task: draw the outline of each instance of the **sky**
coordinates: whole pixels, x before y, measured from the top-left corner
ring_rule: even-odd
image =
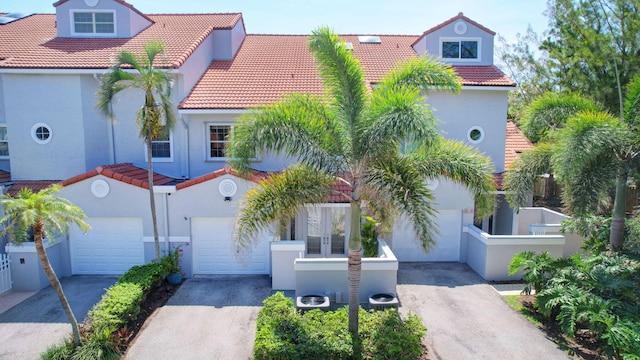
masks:
[[[515,41],[517,33],[525,33],[530,24],[538,34],[547,29],[547,19],[544,14],[547,2],[542,0],[321,0],[167,0],[126,0],[143,13],[153,14],[164,13],[218,13],[239,12],[243,14],[246,31],[251,34],[308,34],[315,28],[321,25],[327,25],[339,34],[392,34],[417,35],[434,26],[462,12],[468,17],[494,31],[510,41]],[[41,13],[54,13],[53,0],[0,0],[0,12]]]

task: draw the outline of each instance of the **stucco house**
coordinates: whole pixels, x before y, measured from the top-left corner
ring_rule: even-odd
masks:
[[[93,229],[85,235],[72,228],[67,238],[49,246],[60,275],[83,274],[118,274],[154,258],[152,228],[149,209],[145,148],[136,128],[134,114],[143,101],[135,91],[116,98],[114,123],[97,111],[95,104],[101,76],[107,71],[113,58],[122,48],[138,53],[149,39],[163,40],[167,50],[155,66],[166,69],[174,81],[172,98],[179,121],[168,138],[154,142],[153,154],[160,240],[163,244],[183,245],[182,269],[187,276],[202,274],[272,274],[275,265],[273,239],[294,244],[295,258],[346,258],[347,204],[334,202],[302,210],[282,235],[266,228],[253,250],[239,256],[233,241],[233,225],[239,201],[256,182],[289,165],[291,161],[276,154],[262,154],[255,162],[253,176],[241,179],[226,163],[225,145],[228,133],[240,115],[293,91],[320,95],[322,87],[313,58],[307,48],[308,35],[247,35],[242,14],[143,14],[124,0],[61,0],[54,3],[55,14],[37,14],[0,20],[0,180],[10,195],[25,186],[36,190],[58,182],[65,186],[60,195],[83,208]],[[521,144],[522,134],[512,129],[512,141],[507,141],[507,95],[516,85],[493,64],[494,32],[461,13],[417,35],[342,35],[342,39],[364,66],[367,82],[372,86],[399,61],[428,53],[452,64],[464,83],[461,95],[431,92],[428,99],[446,136],[474,146],[493,160],[498,181],[511,155],[523,150],[508,144]],[[424,253],[414,238],[410,224],[400,218],[386,243],[398,261],[468,261],[465,227],[473,224],[474,200],[467,190],[448,181],[433,181],[438,211],[439,236],[433,252]],[[483,227],[511,233],[512,212],[503,202]],[[23,257],[14,267],[35,262]],[[9,244],[7,252],[19,250]]]

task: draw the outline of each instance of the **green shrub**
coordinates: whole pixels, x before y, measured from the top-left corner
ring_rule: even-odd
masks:
[[[102,333],[106,331],[110,334],[137,317],[140,310],[140,304],[143,298],[143,291],[141,286],[133,283],[117,283],[108,289],[102,299],[89,313],[89,319],[93,329],[93,333]]]
[[[549,261],[544,255],[517,255],[520,259],[527,258],[523,263],[525,274],[535,270],[539,275],[527,280],[530,285],[542,279],[543,285],[536,295],[536,301],[540,313],[549,319],[556,321],[565,335],[572,337],[579,332],[586,330],[596,339],[600,350],[611,358],[632,359],[640,353],[640,309],[638,302],[640,295],[640,264],[629,256],[613,253],[598,253],[582,256],[577,254],[560,262],[555,262],[554,266],[541,266]]]
[[[162,265],[158,263],[147,263],[149,264],[135,266],[130,269],[118,279],[117,283],[130,283],[139,285],[145,293],[149,290],[159,285],[162,281],[165,275]]]
[[[66,360],[70,359],[73,353],[74,349],[74,344],[71,339],[67,339],[61,344],[57,344],[50,347],[43,353],[39,356],[43,360]]]
[[[348,308],[344,307],[334,311],[324,312],[317,310],[301,313],[296,310],[291,299],[287,298],[280,292],[266,299],[257,319],[257,332],[254,350],[254,359],[308,359],[312,358],[329,359],[417,359],[423,353],[422,340],[426,330],[417,316],[411,315],[403,322],[396,309],[369,313],[360,308],[360,337],[354,340],[348,330]]]
[[[367,324],[362,326],[361,334],[363,351],[362,355],[363,359],[387,359],[391,360],[402,359],[418,359],[423,352],[422,340],[426,330],[420,318],[414,314],[409,314],[404,323],[396,309],[388,309],[384,311],[378,311],[367,314],[369,318]]]
[[[120,360],[121,355],[110,340],[109,337],[102,335],[97,335],[85,340],[80,347],[76,348],[70,360]]]

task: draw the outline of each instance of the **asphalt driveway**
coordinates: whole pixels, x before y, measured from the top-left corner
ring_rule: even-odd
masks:
[[[497,292],[466,265],[454,263],[402,263],[399,270],[397,290],[403,313],[410,311],[422,317],[423,321],[428,328],[427,336],[431,346],[431,358],[448,360],[469,359],[570,359],[536,328],[505,304]],[[148,320],[140,334],[125,355],[130,360],[159,359],[251,359],[255,332],[255,321],[263,299],[271,294],[269,276],[227,276],[221,275],[189,278],[164,307],[157,310]]]
[[[38,359],[41,353],[51,346],[58,343],[71,334],[71,326],[54,290],[50,286],[42,290],[0,315],[0,359],[25,360]],[[106,289],[112,285],[117,280],[117,276],[98,276],[80,275],[61,279],[61,284],[79,323],[85,318],[89,310],[100,300]]]
[[[397,292],[401,305],[400,312],[405,313],[410,311],[420,316],[428,329],[427,338],[432,347],[432,358],[445,360],[462,359],[495,359],[571,359],[539,330],[507,305],[496,291],[466,265],[457,263],[401,263],[399,268]]]
[[[155,360],[166,359],[248,359],[252,357],[256,328],[255,322],[263,300],[271,294],[271,279],[265,275],[218,275],[214,276],[199,276],[186,280],[165,306],[155,311],[147,321],[140,333],[125,355],[125,359],[138,360],[151,359]]]

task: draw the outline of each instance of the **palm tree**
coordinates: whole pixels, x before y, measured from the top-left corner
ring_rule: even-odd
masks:
[[[0,233],[3,237],[6,233],[11,233],[12,241],[19,242],[27,241],[29,229],[33,229],[33,236],[38,257],[43,270],[47,278],[56,292],[72,327],[73,337],[75,346],[81,345],[78,324],[58,279],[49,261],[43,242],[43,237],[54,239],[67,231],[70,224],[75,224],[86,233],[90,226],[84,221],[85,215],[81,209],[67,200],[53,196],[63,188],[59,185],[55,185],[33,194],[29,188],[22,188],[16,198],[4,195],[0,199],[5,214],[0,221],[6,228]]]
[[[137,55],[125,50],[119,54],[115,63],[107,74],[102,77],[101,87],[98,93],[97,106],[101,112],[113,119],[112,103],[115,95],[124,90],[136,89],[144,91],[144,101],[143,105],[136,114],[136,121],[140,131],[139,136],[144,139],[147,151],[147,161],[149,192],[151,213],[153,228],[156,260],[160,259],[160,249],[154,191],[152,153],[152,141],[168,136],[175,123],[175,114],[170,99],[172,80],[166,72],[153,66],[156,56],[164,52],[164,44],[157,41],[150,41],[143,46],[144,54]],[[133,68],[133,72],[122,69],[124,68]]]
[[[248,170],[257,153],[264,151],[286,154],[299,162],[251,189],[243,200],[237,222],[237,238],[239,246],[249,246],[261,228],[292,217],[306,204],[323,202],[337,183],[346,184],[351,191],[340,195],[350,206],[351,223],[348,247],[349,331],[357,336],[361,261],[361,219],[364,210],[381,222],[389,224],[393,214],[400,213],[409,217],[424,249],[428,250],[433,244],[434,229],[433,216],[436,212],[432,205],[433,196],[426,184],[427,180],[443,176],[465,185],[477,196],[480,216],[490,213],[493,205],[490,193],[494,189],[491,161],[467,146],[441,138],[430,109],[425,103],[421,92],[431,89],[457,93],[461,88],[459,80],[450,66],[425,58],[413,58],[389,73],[372,92],[368,92],[362,68],[352,54],[328,28],[322,27],[314,31],[309,41],[309,47],[315,57],[328,94],[324,99],[296,93],[240,119],[233,131],[229,148],[231,164],[241,172]],[[402,152],[401,148],[415,150]]]
[[[610,238],[610,245],[613,250],[622,249],[626,211],[626,190],[629,173],[640,153],[640,144],[636,127],[640,105],[640,76],[629,83],[625,104],[625,114],[621,120],[606,112],[594,110],[600,107],[592,104],[578,109],[572,114],[565,109],[569,108],[566,102],[558,101],[551,105],[546,114],[550,116],[562,114],[563,119],[547,120],[561,125],[547,134],[547,141],[538,143],[530,153],[522,154],[521,158],[515,162],[506,177],[507,199],[513,207],[523,206],[537,176],[544,173],[555,173],[558,177],[558,181],[564,185],[563,199],[571,212],[579,216],[595,211],[600,200],[614,186],[615,191]],[[564,111],[554,111],[554,107],[564,108]]]

